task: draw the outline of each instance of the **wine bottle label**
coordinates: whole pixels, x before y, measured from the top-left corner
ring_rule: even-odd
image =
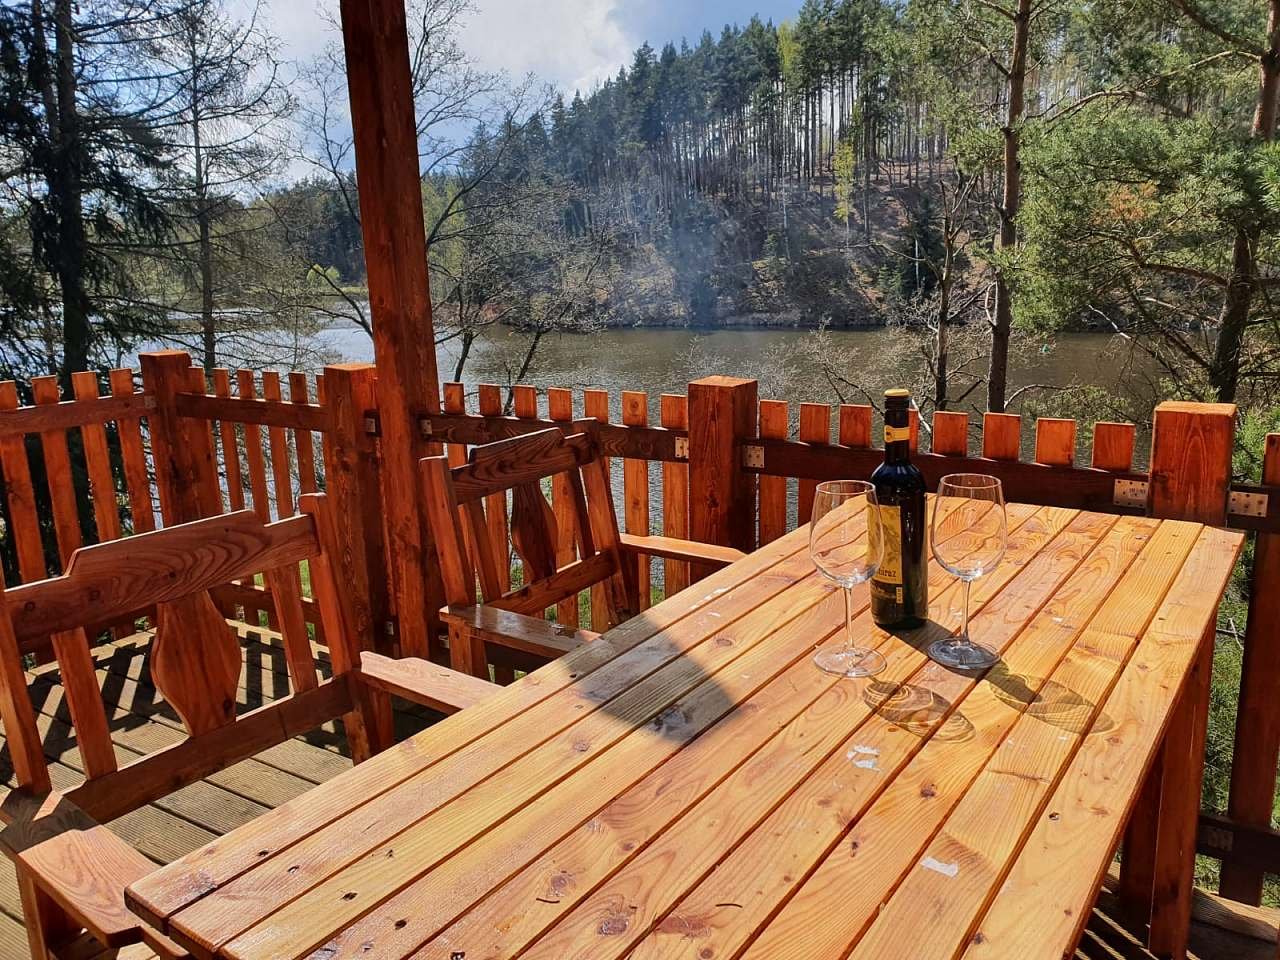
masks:
[[[893,593],[893,588],[897,588],[896,593],[900,603],[903,582],[901,515],[899,506],[880,505],[878,509],[880,523],[871,526],[869,533],[870,541],[874,547],[877,540],[882,540],[880,565],[873,579],[874,583],[889,589],[888,592]]]
[[[910,439],[910,427],[893,427],[886,425],[884,429],[884,442],[889,443],[899,441],[906,441]]]

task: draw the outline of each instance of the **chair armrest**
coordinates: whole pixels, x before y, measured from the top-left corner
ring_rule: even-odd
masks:
[[[725,566],[742,559],[746,556],[745,552],[733,548],[668,537],[625,534],[620,534],[621,547],[627,552],[669,559]]]
[[[378,689],[428,707],[443,713],[454,713],[480,702],[500,691],[501,687],[480,678],[461,673],[420,658],[410,657],[395,659],[371,652],[363,652],[360,659],[359,675],[362,680]]]
[[[155,870],[157,866],[62,795],[53,793],[40,797],[14,790],[5,797],[0,814],[9,824],[0,834],[0,844],[27,877],[76,923],[106,947],[117,948],[142,941],[144,935],[166,950],[168,956],[185,957],[187,952],[144,924],[125,904],[125,887]]]
[[[501,609],[489,604],[445,607],[441,612],[444,620],[490,642],[536,655],[554,659],[601,636],[593,631],[580,629]]]

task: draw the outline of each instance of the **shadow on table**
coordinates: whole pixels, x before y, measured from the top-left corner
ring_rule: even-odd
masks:
[[[722,672],[732,673],[736,665],[726,657],[713,657],[716,666],[708,667],[699,662],[700,658],[659,632],[594,673],[585,699],[597,703],[599,710],[632,725],[636,725],[636,710],[651,710],[675,696],[638,728],[677,741],[685,741],[730,713],[741,698],[724,689],[718,675]],[[727,648],[740,643],[731,624],[703,642],[710,647]],[[721,650],[726,654],[732,656],[732,650]]]
[[[956,674],[975,677],[991,685],[994,695],[1009,706],[1037,720],[1071,733],[1097,735],[1114,729],[1114,721],[1105,712],[1097,713],[1097,704],[1057,680],[1012,672],[1002,657],[989,669],[970,671],[956,668],[942,667]],[[921,737],[931,736],[947,741],[958,742],[971,739],[975,732],[972,722],[952,702],[925,686],[908,682],[901,683],[872,679],[863,690],[864,701],[892,724]],[[895,633],[897,637],[927,656],[930,645],[951,635],[951,630],[932,620],[917,629]]]

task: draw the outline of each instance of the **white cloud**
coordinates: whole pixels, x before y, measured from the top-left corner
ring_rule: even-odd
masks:
[[[516,81],[529,73],[569,93],[579,88],[585,93],[629,62],[639,39],[629,36],[622,23],[623,7],[629,20],[658,0],[474,0],[461,36],[462,47],[486,70],[505,71]],[[337,0],[261,0],[261,16],[281,41],[283,57],[299,62],[307,61],[336,36],[326,15],[336,17]],[[260,0],[231,0],[232,11],[247,17]]]
[[[487,70],[505,70],[515,79],[528,73],[569,92],[579,88],[585,93],[629,61],[637,41],[627,35],[619,21],[623,1],[635,4],[644,0],[479,0],[461,39],[464,48]]]

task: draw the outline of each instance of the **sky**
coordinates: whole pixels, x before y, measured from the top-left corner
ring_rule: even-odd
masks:
[[[631,61],[634,50],[647,40],[658,50],[668,39],[678,43],[683,36],[695,43],[704,28],[717,35],[727,22],[746,23],[754,13],[776,22],[794,16],[802,0],[559,0],[472,0],[473,9],[462,35],[463,46],[483,69],[506,71],[513,79],[532,73],[570,94],[577,88],[584,93]],[[324,17],[295,15],[317,0],[267,0],[266,5],[273,29],[284,45],[284,57],[303,62],[321,48],[331,35]],[[328,8],[336,8],[336,0],[321,0]]]

